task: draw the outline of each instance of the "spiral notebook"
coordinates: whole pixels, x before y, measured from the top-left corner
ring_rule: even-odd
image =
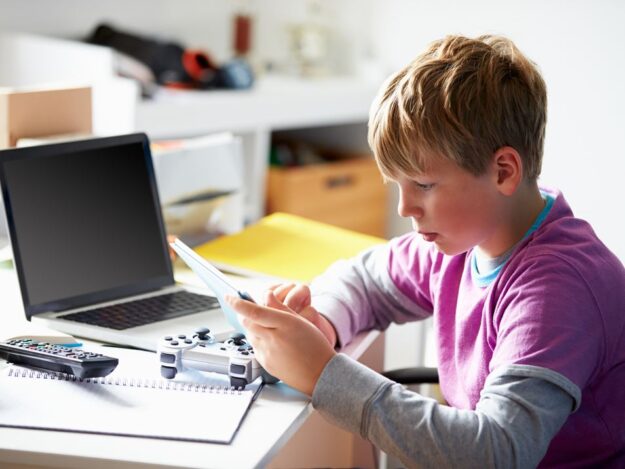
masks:
[[[81,379],[62,373],[40,371],[14,366],[10,366],[0,371],[0,426],[22,428],[142,437],[227,444],[231,442],[261,385],[254,382],[243,390],[228,387],[220,377],[208,378],[204,382],[172,381],[149,377],[125,377],[116,372],[107,377]]]

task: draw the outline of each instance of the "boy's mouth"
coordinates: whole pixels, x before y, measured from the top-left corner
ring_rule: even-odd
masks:
[[[419,233],[423,238],[425,241],[430,242],[434,241],[438,236],[438,234],[437,233],[433,233],[419,232]]]

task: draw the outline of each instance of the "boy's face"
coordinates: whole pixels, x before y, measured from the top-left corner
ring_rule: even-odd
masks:
[[[448,255],[454,255],[464,252],[473,247],[478,246],[486,253],[494,257],[500,254],[499,250],[507,247],[498,245],[497,227],[501,222],[502,197],[497,190],[496,178],[489,169],[486,174],[477,177],[448,160],[439,157],[425,173],[413,176],[402,175],[393,180],[400,188],[400,198],[398,206],[399,216],[411,218],[414,229],[427,241],[433,242],[440,251]]]

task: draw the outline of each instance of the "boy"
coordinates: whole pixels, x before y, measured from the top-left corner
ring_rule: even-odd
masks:
[[[535,66],[506,38],[485,36],[475,39],[448,37],[436,42],[383,86],[370,114],[369,140],[384,178],[400,186],[399,214],[412,220],[414,231],[330,268],[310,286],[280,285],[267,293],[266,307],[235,299],[228,299],[241,316],[260,361],[270,373],[311,396],[314,407],[333,422],[365,437],[409,466],[442,467],[625,466],[625,270],[617,258],[600,242],[588,224],[576,218],[560,192],[538,188],[546,119],[546,86]],[[360,331],[430,317],[434,317],[441,389],[449,407],[404,389],[334,350]]]

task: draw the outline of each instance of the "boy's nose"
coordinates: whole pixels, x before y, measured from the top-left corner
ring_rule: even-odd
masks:
[[[423,209],[417,201],[407,196],[407,195],[404,191],[400,190],[398,205],[397,211],[400,217],[406,218],[411,217],[415,219],[420,219],[423,215]]]

